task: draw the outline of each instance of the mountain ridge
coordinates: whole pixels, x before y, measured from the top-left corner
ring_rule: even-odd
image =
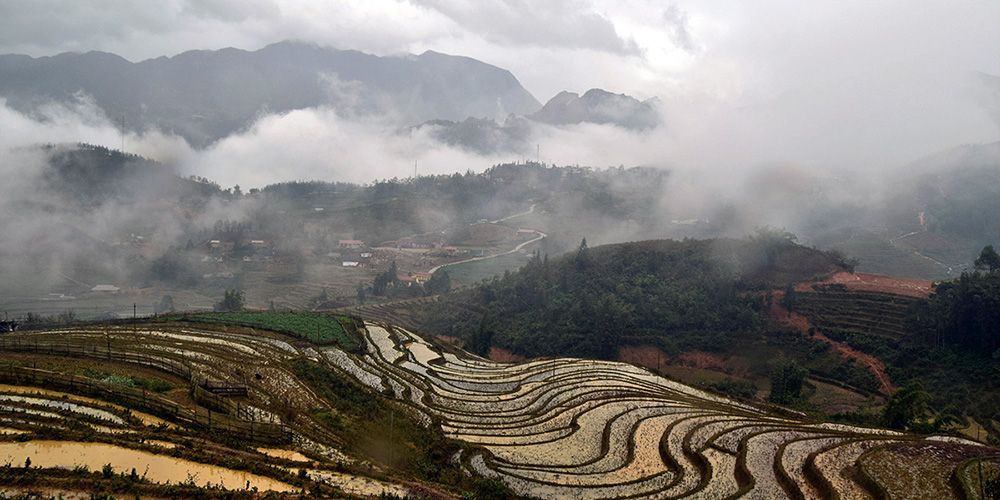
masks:
[[[529,114],[542,106],[509,71],[472,58],[427,51],[419,55],[379,56],[352,50],[343,50],[285,40],[254,51],[232,48],[190,51],[133,62],[112,53],[95,51],[35,57],[14,54],[0,55],[0,95],[6,98],[9,107],[28,113],[49,102],[71,103],[78,100],[81,92],[93,98],[96,105],[110,118],[125,115],[131,129],[157,128],[180,135],[198,148],[245,128],[264,109],[275,113],[325,105],[353,113],[374,113],[387,106],[411,124],[434,119],[462,120],[468,117],[493,117],[499,113]]]

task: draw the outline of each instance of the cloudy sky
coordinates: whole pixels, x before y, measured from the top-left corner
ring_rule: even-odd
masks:
[[[996,120],[997,92],[977,84],[977,71],[1000,76],[1000,2],[993,0],[856,0],[830,1],[768,0],[542,0],[161,0],[154,2],[123,0],[0,0],[0,52],[44,56],[66,51],[108,50],[134,61],[196,49],[255,48],[290,38],[384,55],[429,50],[469,56],[511,70],[542,103],[561,90],[581,92],[594,87],[663,100],[667,126],[664,134],[623,140],[615,132],[584,130],[550,146],[554,161],[594,164],[681,164],[789,161],[827,166],[846,163],[860,169],[904,162],[957,144],[996,141],[1000,136]],[[267,140],[266,130],[287,131],[286,117],[259,124],[245,142]],[[322,116],[308,115],[294,123],[326,127]]]
[[[872,70],[908,77],[914,72],[983,71],[1000,74],[1000,2],[989,0],[905,0],[804,2],[791,0],[697,0],[548,0],[541,2],[514,0],[162,0],[153,3],[122,0],[0,0],[0,52],[48,55],[64,51],[106,50],[137,60],[195,49],[234,47],[252,49],[284,39],[299,39],[339,48],[351,48],[379,54],[433,50],[475,57],[512,70],[535,96],[544,101],[559,91],[603,87],[645,97],[672,92],[709,92],[734,96],[747,92],[776,95],[801,85],[817,85],[830,79],[850,79]]]

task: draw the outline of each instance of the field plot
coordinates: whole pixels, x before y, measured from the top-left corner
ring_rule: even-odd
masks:
[[[374,367],[428,391],[427,397],[408,401],[431,417],[449,436],[481,447],[459,455],[466,470],[503,481],[517,493],[539,497],[586,498],[703,496],[712,498],[733,495],[749,498],[816,497],[842,491],[848,497],[880,494],[880,481],[893,481],[892,470],[881,471],[869,481],[856,482],[843,474],[867,450],[879,449],[898,443],[930,443],[952,449],[967,445],[962,457],[989,455],[997,450],[982,446],[931,441],[914,436],[852,426],[808,423],[770,415],[767,411],[678,384],[631,365],[611,362],[567,359],[537,360],[519,364],[496,363],[431,345],[416,335],[396,326],[368,324],[368,357]],[[958,463],[925,471],[944,484]]]
[[[941,497],[961,497],[960,484],[951,479],[975,460],[1000,455],[1000,450],[965,441],[957,442],[850,426],[798,421],[665,379],[645,369],[624,363],[575,359],[538,359],[518,364],[498,363],[436,344],[395,325],[347,322],[358,336],[351,348],[319,336],[317,346],[266,331],[271,329],[308,340],[308,335],[292,333],[282,317],[248,316],[214,316],[206,325],[188,321],[154,323],[135,328],[102,326],[9,334],[0,343],[0,351],[10,364],[0,372],[0,443],[39,438],[83,441],[85,433],[96,433],[98,442],[146,453],[159,454],[258,475],[250,479],[278,494],[297,488],[325,488],[357,495],[412,494],[449,497],[461,491],[442,492],[423,486],[414,491],[410,477],[392,477],[391,469],[369,469],[374,462],[402,466],[397,458],[370,452],[389,445],[367,420],[402,423],[439,432],[456,471],[501,481],[516,494],[546,498],[695,497],[796,498],[828,497],[857,498],[901,494],[908,480],[918,481]],[[168,374],[173,385],[190,379],[188,391],[175,389],[161,393],[111,382],[122,377],[89,378],[51,366],[28,368],[23,360],[31,357],[33,363],[56,356],[60,359],[103,359],[115,364]],[[207,430],[237,437],[246,449],[230,449],[217,443],[202,453],[177,444]],[[352,409],[361,409],[366,422],[348,423]],[[233,456],[243,466],[233,469]]]
[[[353,349],[357,347],[357,341],[345,327],[345,323],[350,324],[354,321],[348,317],[295,312],[214,312],[194,315],[187,317],[196,322],[228,324],[260,328],[288,334],[306,339],[319,344],[336,344],[347,349]]]

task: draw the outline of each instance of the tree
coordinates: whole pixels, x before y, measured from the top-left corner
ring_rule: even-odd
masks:
[[[789,284],[786,289],[781,299],[781,305],[790,312],[796,307],[798,296],[794,284]]]
[[[781,361],[771,369],[771,391],[769,397],[769,401],[780,404],[789,404],[797,401],[800,397],[803,384],[808,371],[799,365],[794,361]]]
[[[245,295],[243,291],[235,289],[228,289],[224,292],[224,296],[223,300],[215,305],[215,310],[226,312],[235,312],[242,311],[244,308]]]
[[[174,301],[171,295],[167,294],[163,295],[159,303],[155,308],[155,313],[165,313],[174,312],[175,308]]]
[[[489,325],[489,319],[490,315],[486,314],[481,318],[479,326],[476,332],[472,334],[464,346],[466,350],[480,356],[488,356],[494,334]]]
[[[992,273],[1000,271],[1000,256],[992,245],[987,245],[982,250],[978,258],[975,260],[974,265],[976,269]]]
[[[364,283],[359,283],[356,289],[357,298],[358,304],[364,304],[366,300],[366,291]]]
[[[447,293],[451,288],[451,283],[449,274],[444,270],[439,270],[432,275],[430,279],[426,282],[425,287],[426,291],[430,294],[438,294]]]
[[[911,428],[914,424],[928,409],[929,396],[919,381],[912,381],[892,395],[885,409],[883,416],[884,424],[888,427],[901,430]]]
[[[590,263],[589,248],[587,244],[586,238],[584,237],[579,245],[575,260],[575,263],[577,270],[582,270],[586,268]]]
[[[390,287],[394,286],[399,283],[398,273],[398,269],[395,261],[392,261],[388,270],[380,274],[373,280],[372,293],[377,296],[381,296],[385,294]]]

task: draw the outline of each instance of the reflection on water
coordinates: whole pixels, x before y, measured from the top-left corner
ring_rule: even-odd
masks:
[[[160,483],[182,483],[192,479],[198,486],[221,485],[228,489],[244,489],[248,481],[251,486],[259,489],[286,492],[296,490],[293,486],[263,476],[151,453],[103,443],[89,443],[62,441],[45,441],[41,440],[22,443],[0,443],[0,463],[23,464],[29,456],[33,467],[54,467],[69,468],[82,465],[92,470],[99,470],[109,462],[117,473],[127,473],[134,467],[140,476],[145,474],[147,479]]]
[[[125,425],[125,421],[121,418],[109,412],[65,401],[53,400],[24,396],[0,394],[0,401],[7,401],[28,404],[28,405],[39,406],[78,413],[114,423],[120,425]]]
[[[0,384],[0,393],[28,394],[49,396],[89,404],[110,407],[120,411],[128,411],[145,425],[149,426],[164,425],[168,428],[175,429],[176,425],[154,416],[148,414],[125,408],[119,405],[96,399],[63,392],[26,386],[21,386],[4,384]]]
[[[263,448],[259,447],[255,450],[263,454],[271,457],[294,461],[311,462],[311,459],[299,452],[292,450],[277,448]]]

